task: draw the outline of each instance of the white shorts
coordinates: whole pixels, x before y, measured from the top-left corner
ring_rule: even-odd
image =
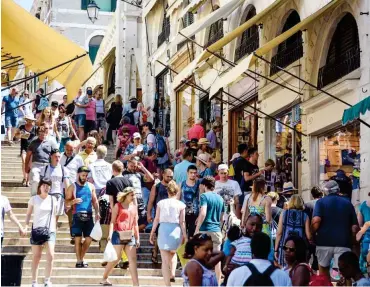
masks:
[[[318,264],[323,267],[326,268],[330,266],[330,261],[334,258],[333,268],[338,268],[338,259],[344,252],[351,251],[351,249],[346,247],[340,247],[320,246],[316,246],[316,255],[318,260]]]
[[[33,196],[37,194],[37,189],[40,179],[40,175],[41,169],[43,169],[49,163],[41,163],[33,162],[31,168],[29,176],[30,180],[31,188],[31,196]]]

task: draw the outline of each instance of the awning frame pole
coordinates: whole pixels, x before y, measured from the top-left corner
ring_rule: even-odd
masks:
[[[6,110],[9,111],[11,111],[19,108],[20,107],[24,106],[37,100],[36,99],[36,98],[26,103],[21,104],[16,107],[9,110]],[[55,89],[55,90],[44,95],[44,97],[48,96],[56,92],[64,89],[66,87],[60,87],[62,88]],[[5,110],[4,112],[1,113],[2,115],[5,114],[6,111]]]
[[[25,58],[22,58],[18,60],[19,59],[17,59],[11,63],[7,64],[6,65],[1,67],[1,69],[7,69],[13,67],[20,64],[18,63],[24,59]]]
[[[181,35],[194,43],[198,46],[204,49],[211,54],[222,60],[223,60],[230,65],[234,67],[236,66],[236,63],[229,60],[211,51],[203,46],[199,44],[194,40],[186,36],[181,33],[178,33]],[[302,95],[304,94],[291,88],[283,85],[280,83],[268,77],[258,73],[255,71],[248,69],[248,71],[252,73],[276,84],[291,91],[300,95]],[[243,74],[249,77],[250,77],[258,82],[260,81],[257,79],[245,72],[243,72]]]
[[[273,66],[293,77],[301,81],[311,87],[336,100],[350,107],[352,107],[354,106],[345,101],[335,96],[313,84],[297,76],[283,68],[279,66],[272,63],[261,56],[260,56],[255,53],[254,52],[254,56],[258,57],[257,58],[262,60],[269,64],[271,66]],[[366,122],[359,118],[357,120],[369,128],[370,128],[370,124],[366,123]]]
[[[304,136],[308,136],[308,135],[297,130],[297,129],[286,124],[272,116],[264,112],[257,108],[252,106],[247,103],[244,102],[244,106],[245,105],[249,107],[254,109],[267,117],[281,124],[286,127],[287,127],[292,130]],[[229,96],[235,99],[237,99],[237,98],[229,93],[222,90],[222,93],[224,93]],[[240,99],[239,101],[241,101]]]
[[[86,54],[79,55],[72,59],[62,63],[58,65],[46,70],[29,77],[27,77],[20,81],[5,88],[1,89],[1,91],[7,90],[18,85],[28,81],[29,80],[30,80],[46,73],[50,71],[65,65],[70,63],[83,57],[88,55],[88,52],[84,53]]]
[[[3,62],[16,59],[20,58],[22,56],[16,56],[14,57],[10,57],[6,59],[2,59],[1,62]]]
[[[221,56],[216,53],[212,52],[207,48],[199,44],[194,40],[184,35],[180,32],[179,33],[180,35],[191,41],[195,44],[208,52],[218,58],[224,61],[230,65],[230,66],[235,67],[236,65],[235,63]],[[258,82],[259,82],[259,80],[251,75],[245,72],[243,72],[243,74],[253,79]]]
[[[220,100],[220,101],[229,105],[235,106],[234,107],[234,108],[238,106],[234,103],[232,103],[228,101],[222,99],[222,98],[216,96],[213,98]],[[264,118],[260,116],[256,113],[251,112],[245,109],[242,110],[253,116],[257,116],[256,117],[261,119]]]

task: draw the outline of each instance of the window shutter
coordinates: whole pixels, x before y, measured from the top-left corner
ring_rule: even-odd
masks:
[[[87,10],[88,2],[88,0],[81,0],[81,9],[83,10]]]
[[[116,8],[116,6],[117,0],[111,0],[111,12],[115,12]]]

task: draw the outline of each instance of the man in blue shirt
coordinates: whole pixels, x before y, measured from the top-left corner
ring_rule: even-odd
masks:
[[[11,88],[10,93],[8,96],[3,97],[2,102],[2,111],[3,113],[5,109],[5,127],[7,130],[7,137],[9,144],[10,144],[14,143],[12,141],[14,137],[16,129],[18,126],[18,111],[21,111],[21,108],[17,107],[19,106],[18,90],[16,87],[12,87],[14,88]]]
[[[338,268],[338,257],[345,252],[350,251],[353,243],[352,240],[355,236],[358,230],[358,223],[354,207],[349,200],[339,195],[340,189],[336,181],[330,180],[323,185],[323,191],[329,195],[319,200],[315,204],[312,222],[312,230],[316,235],[315,239],[316,243],[316,254],[318,258],[319,268],[319,273],[329,275],[330,262],[334,257],[333,271],[331,275],[334,279],[339,279]]]
[[[174,169],[174,179],[179,186],[183,181],[185,181],[187,178],[187,170],[190,165],[193,165],[192,161],[193,159],[193,155],[189,149],[186,149],[184,152],[182,162],[176,165]]]
[[[213,242],[213,251],[219,251],[222,243],[221,222],[222,217],[223,219],[224,207],[224,202],[221,196],[214,192],[215,186],[215,178],[207,176],[202,179],[201,185],[205,188],[205,193],[201,194],[200,199],[200,209],[199,216],[197,222],[195,233],[196,234],[200,232],[205,233],[211,237]],[[215,267],[216,277],[217,275],[218,282],[220,282],[221,276],[221,265],[219,262]]]

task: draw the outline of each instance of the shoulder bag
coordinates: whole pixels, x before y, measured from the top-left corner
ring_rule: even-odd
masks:
[[[122,245],[126,245],[131,242],[133,234],[132,230],[125,230],[123,231],[117,231],[119,234],[120,244]],[[120,213],[120,212],[123,208],[120,202],[119,205],[119,215]]]

